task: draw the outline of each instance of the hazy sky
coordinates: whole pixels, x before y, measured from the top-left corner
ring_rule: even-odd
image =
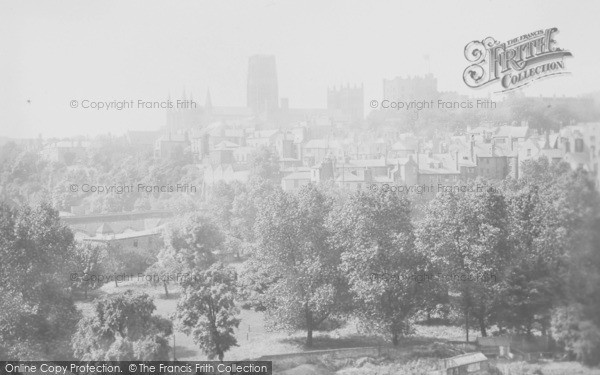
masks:
[[[119,111],[101,111],[69,108],[70,100],[165,100],[169,92],[174,99],[185,89],[200,103],[204,102],[206,90],[210,88],[213,105],[245,105],[247,60],[255,53],[276,54],[280,96],[289,98],[291,107],[325,107],[327,87],[344,83],[365,83],[365,102],[381,98],[383,78],[425,74],[429,70],[423,55],[430,55],[430,71],[438,77],[439,89],[479,95],[497,91],[498,87],[474,91],[463,84],[462,74],[467,65],[462,52],[468,42],[490,36],[503,41],[540,29],[558,27],[557,46],[570,50],[574,56],[565,62],[572,76],[547,79],[531,85],[524,91],[529,95],[573,95],[600,90],[600,52],[598,48],[600,1],[506,1],[407,1],[291,0],[140,1],[0,0],[0,136],[16,137],[90,135],[109,132],[119,134],[127,130],[156,129],[165,123],[165,111],[136,109]]]

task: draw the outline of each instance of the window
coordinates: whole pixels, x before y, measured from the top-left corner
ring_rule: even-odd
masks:
[[[137,248],[139,244],[138,240],[136,238],[133,242],[133,247]]]
[[[584,139],[576,139],[575,142],[575,152],[583,152],[584,147],[583,140]]]

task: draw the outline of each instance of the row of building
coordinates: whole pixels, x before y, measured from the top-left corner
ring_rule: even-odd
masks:
[[[557,132],[543,134],[531,129],[525,124],[514,126],[480,127],[469,129],[462,135],[437,135],[432,139],[424,139],[410,133],[398,134],[382,134],[378,137],[365,131],[350,132],[337,138],[332,131],[327,137],[308,137],[306,128],[286,130],[257,131],[251,134],[245,141],[224,135],[216,138],[215,143],[208,142],[209,150],[204,167],[204,182],[208,188],[217,181],[245,180],[248,175],[247,161],[249,156],[257,147],[264,146],[271,148],[279,158],[281,181],[283,190],[293,190],[312,182],[317,183],[329,180],[342,187],[357,190],[375,184],[414,185],[461,184],[479,177],[495,180],[510,178],[521,178],[524,161],[545,157],[552,161],[566,161],[573,169],[581,168],[591,173],[598,184],[598,163],[600,148],[600,123],[582,123],[564,127]]]

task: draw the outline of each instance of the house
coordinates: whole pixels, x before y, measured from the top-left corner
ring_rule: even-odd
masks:
[[[281,183],[282,189],[287,192],[298,190],[298,189],[311,183],[311,171],[308,167],[288,174],[282,178]]]
[[[335,159],[342,159],[344,155],[344,151],[342,145],[337,140],[321,139],[312,139],[304,144],[301,149],[301,158],[304,164],[310,166],[317,164],[324,160],[326,157],[331,156]]]
[[[163,159],[167,158],[176,157],[179,155],[182,155],[186,147],[190,146],[190,142],[187,133],[183,134],[172,134],[170,131],[168,134],[159,138],[155,142],[154,153],[154,157],[158,159]]]
[[[387,161],[389,169],[388,172],[388,178],[396,183],[401,182],[407,185],[416,185],[418,182],[419,169],[417,164],[412,155],[409,155],[408,158],[390,159]]]
[[[233,159],[234,157],[236,163],[243,164],[249,162],[252,154],[256,151],[256,148],[248,146],[242,146],[233,149]]]
[[[130,250],[150,254],[156,253],[163,244],[161,232],[172,212],[163,210],[150,210],[148,211],[140,211],[104,214],[72,214],[61,212],[60,219],[73,231],[75,240],[83,243],[115,245],[124,250]]]
[[[533,131],[527,126],[500,126],[497,131],[492,137],[492,143],[499,145],[505,145],[514,150],[518,144],[523,142],[533,135]]]
[[[418,184],[421,185],[434,186],[439,184],[450,185],[456,185],[460,180],[460,171],[456,166],[456,161],[453,160],[449,154],[420,154],[417,156],[418,170]]]
[[[124,250],[141,251],[150,254],[154,254],[164,245],[159,228],[152,228],[154,229],[140,231],[128,230],[122,233],[114,233],[108,224],[104,224],[93,237],[84,237],[80,239],[83,243],[98,244],[106,244],[112,246],[116,246],[120,249]]]
[[[358,191],[363,189],[368,188],[369,184],[372,184],[373,179],[369,170],[359,170],[355,172],[344,172],[339,175],[335,180],[335,184],[340,187],[345,189]]]
[[[60,218],[74,233],[75,239],[79,239],[89,237],[93,237],[99,234],[103,235],[112,233],[117,234],[128,232],[133,232],[150,230],[158,228],[165,223],[167,219],[173,215],[172,211],[164,210],[151,210],[113,213],[93,214],[86,214],[81,207],[74,207],[73,213],[64,212],[60,212]]]
[[[238,181],[243,183],[247,182],[250,171],[246,166],[240,165],[225,164],[223,165],[209,165],[204,168],[203,173],[203,185],[205,189],[211,189],[217,182],[221,181],[226,183],[230,183],[234,181]]]
[[[487,357],[483,354],[479,352],[469,353],[460,355],[442,360],[442,369],[430,372],[430,375],[478,375],[489,374],[489,362]]]
[[[361,134],[344,140],[344,146],[345,154],[355,159],[377,159],[389,153],[389,147],[386,141],[382,138],[374,139],[365,139],[364,135]]]
[[[341,163],[336,163],[334,166],[336,175],[344,173],[352,173],[356,175],[359,173],[359,170],[369,170],[373,177],[378,176],[386,176],[388,173],[388,166],[386,160],[382,157],[383,158],[371,159],[365,159],[349,160],[345,162]]]
[[[518,179],[518,155],[516,150],[511,150],[510,146],[492,143],[477,143],[474,147],[474,159],[477,165],[476,171],[478,176],[479,176],[489,179],[504,180],[509,175]]]
[[[257,148],[264,147],[270,148],[275,146],[279,134],[280,136],[280,131],[277,129],[273,129],[269,130],[258,130],[254,131],[253,135],[246,140],[248,146]]]
[[[231,164],[235,162],[234,154],[235,150],[239,148],[240,146],[236,144],[229,141],[222,141],[213,148],[209,153],[210,161],[213,165],[227,164]]]
[[[417,153],[419,147],[418,145],[418,141],[413,139],[407,139],[405,140],[400,140],[394,143],[391,147],[390,153],[390,157],[395,158],[404,158]]]

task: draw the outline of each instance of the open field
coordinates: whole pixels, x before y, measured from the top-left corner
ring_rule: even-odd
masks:
[[[249,310],[240,309],[240,316],[241,322],[237,331],[238,346],[226,353],[226,360],[236,360],[260,357],[266,355],[289,353],[308,350],[304,345],[305,332],[301,331],[291,332],[271,332],[266,330],[263,318],[263,313]],[[164,289],[159,286],[155,287],[143,282],[133,281],[120,282],[117,288],[114,283],[107,283],[98,290],[91,292],[88,300],[79,300],[76,305],[86,314],[90,314],[93,298],[103,295],[118,294],[130,289],[151,295],[157,308],[155,314],[170,318],[175,312],[180,290],[178,285],[169,285],[169,298],[165,298]],[[361,334],[354,322],[350,322],[345,326],[329,332],[315,332],[313,350],[389,345],[386,341],[378,337]],[[411,343],[432,342],[436,340],[464,340],[464,329],[459,327],[437,326],[423,326],[417,325],[414,337],[409,338]],[[176,348],[176,357],[180,360],[202,360],[206,359],[205,355],[200,351],[191,338],[182,332],[177,331],[175,336]],[[472,341],[477,336],[477,331],[471,331]]]
[[[464,328],[448,326],[433,326],[415,325],[415,334],[403,341],[407,354],[401,358],[372,358],[366,357],[349,360],[337,361],[301,359],[291,367],[280,368],[277,372],[287,375],[320,374],[358,375],[369,374],[377,375],[394,374],[423,374],[435,368],[437,361],[433,352],[427,354],[433,343],[447,340],[452,341],[464,340]],[[313,347],[309,349],[304,346],[305,333],[301,331],[291,332],[270,332],[265,329],[263,313],[240,309],[241,322],[236,334],[239,345],[226,353],[225,360],[236,360],[256,358],[260,356],[318,350],[375,346],[389,346],[390,344],[381,338],[360,334],[355,323],[350,322],[344,327],[328,332],[315,332]],[[170,285],[169,290],[169,298],[166,298],[162,287],[154,287],[142,282],[130,281],[120,283],[118,287],[111,283],[106,284],[98,290],[92,292],[89,299],[78,301],[77,306],[86,314],[90,314],[93,298],[103,295],[118,294],[130,289],[151,295],[157,308],[155,314],[170,318],[175,311],[180,290],[177,285]],[[506,375],[600,375],[600,369],[588,369],[576,362],[543,362],[537,363],[515,362],[499,362],[494,364]],[[200,351],[191,338],[178,330],[175,335],[176,345],[176,356],[178,360],[207,360],[206,356]],[[470,337],[474,340],[478,335],[478,331],[470,331]]]

